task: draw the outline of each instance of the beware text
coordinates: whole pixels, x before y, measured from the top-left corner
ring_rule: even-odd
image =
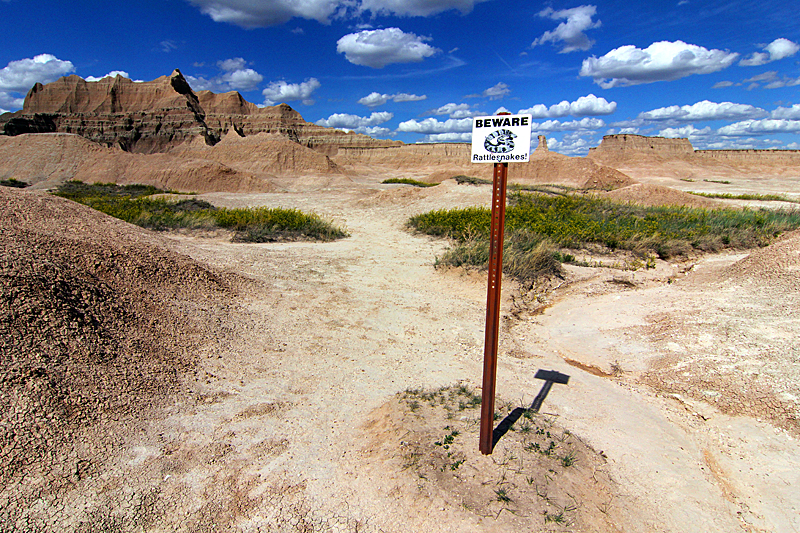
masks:
[[[483,119],[475,119],[475,128],[489,127],[494,128],[505,127],[526,126],[530,125],[528,116],[505,117],[499,116],[500,117],[495,117]]]

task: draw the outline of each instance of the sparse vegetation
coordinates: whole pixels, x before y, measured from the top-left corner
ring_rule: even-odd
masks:
[[[14,178],[4,180],[0,180],[0,186],[10,187],[15,188],[25,188],[29,186],[29,184],[25,182],[17,180]]]
[[[140,226],[158,231],[183,228],[196,229],[214,229],[221,228],[233,230],[235,242],[268,242],[280,240],[296,240],[305,239],[329,241],[348,236],[346,232],[313,214],[306,214],[296,209],[264,208],[228,209],[215,207],[206,201],[194,198],[172,201],[165,198],[152,198],[152,195],[169,192],[147,185],[121,185],[104,183],[88,184],[71,180],[60,187],[54,194],[78,202],[115,217]]]
[[[573,257],[561,254],[560,249],[573,249],[599,244],[612,251],[618,249],[631,251],[644,259],[643,265],[654,266],[655,255],[664,259],[697,251],[717,251],[725,248],[744,249],[765,245],[783,232],[800,227],[800,210],[735,209],[729,208],[712,210],[677,206],[649,207],[618,203],[594,197],[578,195],[551,196],[516,192],[509,195],[510,203],[506,212],[506,234],[504,246],[504,271],[526,285],[541,276],[560,273],[560,262]],[[408,221],[408,226],[416,231],[455,240],[457,244],[436,261],[438,265],[463,266],[484,268],[488,262],[488,239],[491,211],[486,208],[469,208],[433,211],[415,216]]]
[[[468,401],[479,396],[467,386],[460,384],[431,390],[409,389],[397,396],[400,412],[391,415],[395,434],[400,440],[399,467],[411,475],[422,493],[436,496],[483,516],[499,516],[502,511],[516,516],[537,517],[538,523],[568,525],[580,520],[578,510],[587,493],[584,489],[587,482],[594,484],[591,491],[605,492],[605,477],[600,468],[603,458],[566,429],[558,425],[555,415],[547,415],[511,402],[499,401],[495,418],[513,420],[507,433],[500,435],[491,456],[481,455],[477,448],[480,425],[479,401]],[[461,411],[458,404],[465,400],[474,406]]]
[[[433,183],[429,183],[411,179],[409,178],[390,178],[383,181],[382,183],[387,184],[405,184],[423,188],[428,187],[433,187],[439,184]]]
[[[800,203],[800,199],[789,197],[784,195],[770,194],[753,194],[749,193],[745,194],[717,193],[697,192],[688,191],[694,195],[710,198],[724,199],[745,200],[768,201],[775,201],[791,203]]]

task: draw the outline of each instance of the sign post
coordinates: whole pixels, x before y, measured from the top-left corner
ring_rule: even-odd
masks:
[[[487,297],[487,305],[482,394],[480,436],[479,450],[485,455],[491,454],[493,449],[493,431],[497,361],[501,296],[502,262],[507,182],[508,162],[528,162],[530,154],[531,115],[519,115],[501,114],[496,116],[475,117],[473,121],[472,144],[472,163],[494,162]]]

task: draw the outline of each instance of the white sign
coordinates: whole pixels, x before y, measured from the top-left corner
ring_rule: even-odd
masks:
[[[529,161],[531,141],[531,114],[523,115],[502,115],[475,117],[473,121],[472,138],[472,151],[471,162],[476,163],[494,163],[525,162]]]

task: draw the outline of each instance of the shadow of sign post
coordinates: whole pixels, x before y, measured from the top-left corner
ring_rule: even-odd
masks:
[[[526,409],[520,407],[516,408],[509,413],[504,420],[499,423],[492,433],[492,449],[500,439],[504,436],[526,411],[538,412],[551,389],[553,384],[558,384],[567,385],[569,380],[570,376],[556,371],[544,370],[539,369],[534,377],[545,381],[541,389],[533,401],[530,407]]]

